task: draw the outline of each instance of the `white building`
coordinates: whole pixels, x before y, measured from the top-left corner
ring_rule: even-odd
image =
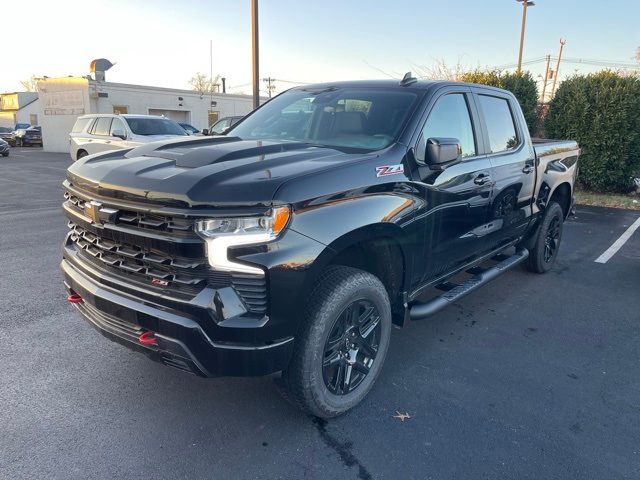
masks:
[[[163,115],[176,121],[188,123],[199,129],[206,129],[219,118],[244,115],[252,111],[252,96],[221,93],[201,95],[195,91],[125,84],[94,80],[90,77],[61,77],[57,78],[45,78],[38,81],[40,112],[38,116],[42,128],[43,146],[45,151],[58,152],[69,152],[68,135],[77,117],[88,113],[121,113]]]
[[[38,125],[40,107],[40,103],[38,97],[38,93],[34,92],[13,92],[0,94],[0,126],[14,128],[16,124],[21,123],[21,124]]]

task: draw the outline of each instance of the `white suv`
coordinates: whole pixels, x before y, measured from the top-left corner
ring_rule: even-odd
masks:
[[[142,144],[178,136],[188,136],[187,132],[176,122],[161,116],[147,115],[92,114],[78,117],[69,136],[71,158],[75,161],[87,155],[109,150],[132,148]]]

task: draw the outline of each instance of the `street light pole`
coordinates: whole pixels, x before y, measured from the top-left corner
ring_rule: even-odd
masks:
[[[523,51],[526,22],[527,8],[536,4],[532,1],[528,0],[515,0],[521,2],[523,7],[522,18],[521,30],[519,51],[517,69],[516,73],[520,74],[521,70]]]
[[[258,9],[258,0],[251,0],[251,13],[252,35],[252,59],[253,81],[253,107],[254,109],[258,108],[260,100],[259,95],[259,42]]]

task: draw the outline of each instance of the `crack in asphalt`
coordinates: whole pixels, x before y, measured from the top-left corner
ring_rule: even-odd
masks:
[[[353,445],[351,441],[341,442],[327,431],[326,427],[328,423],[326,420],[319,417],[314,417],[313,422],[320,435],[321,438],[325,444],[327,446],[336,452],[344,465],[350,468],[357,466],[358,468],[358,478],[362,480],[373,480],[373,476],[354,454],[351,451]]]

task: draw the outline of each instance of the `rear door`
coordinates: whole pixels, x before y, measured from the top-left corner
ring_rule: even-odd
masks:
[[[112,117],[98,117],[92,126],[89,132],[89,136],[84,149],[90,154],[96,153],[112,149],[111,143],[110,128],[112,120]]]
[[[483,154],[484,149],[482,132],[470,88],[463,86],[441,88],[428,110],[415,150],[416,158],[420,162],[421,147],[428,138],[458,138],[462,147],[462,159],[458,162],[438,170],[424,165],[418,168],[419,184],[425,202],[417,217],[424,223],[423,256],[417,259],[416,271],[423,272],[422,283],[434,280],[468,263],[486,251],[488,247],[485,240],[487,225],[490,221],[490,204],[492,192],[492,174],[491,163]]]
[[[516,99],[508,93],[492,89],[473,87],[473,93],[482,122],[486,158],[490,161],[493,174],[494,189],[490,215],[494,226],[487,239],[494,248],[514,241],[523,235],[530,220],[532,211],[532,203],[535,186],[535,176],[536,158],[524,118]]]

